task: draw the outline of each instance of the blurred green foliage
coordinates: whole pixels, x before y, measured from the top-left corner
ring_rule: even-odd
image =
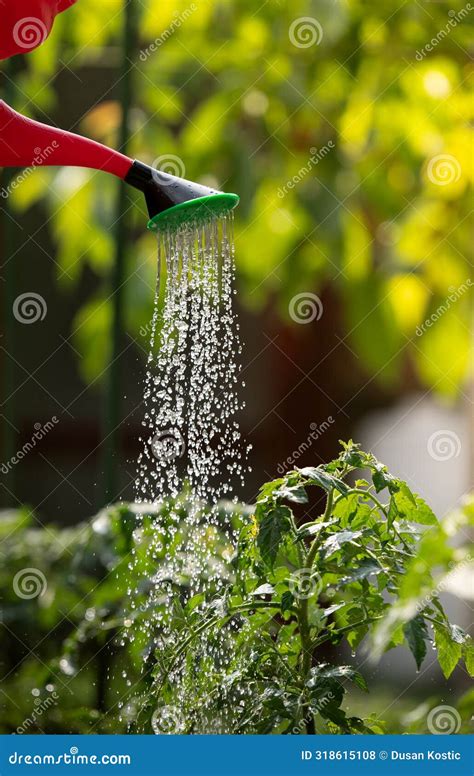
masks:
[[[285,317],[292,295],[333,285],[342,303],[347,334],[369,373],[395,386],[408,357],[422,383],[449,397],[455,397],[466,377],[469,361],[469,312],[472,291],[455,293],[469,279],[469,188],[472,178],[471,91],[472,74],[466,53],[474,19],[462,2],[377,3],[373,0],[300,0],[257,4],[251,0],[165,0],[140,2],[140,39],[134,69],[135,89],[132,152],[136,158],[172,170],[178,156],[178,174],[241,194],[236,233],[240,292],[245,303],[255,308],[275,299]],[[86,379],[99,375],[108,354],[110,312],[106,281],[114,252],[110,228],[114,219],[115,181],[90,171],[58,171],[44,168],[29,177],[13,194],[14,206],[22,212],[40,200],[46,201],[48,225],[58,249],[58,278],[71,295],[87,264],[104,280],[101,291],[78,314],[74,327]],[[18,108],[43,121],[56,109],[55,77],[66,65],[70,84],[99,68],[107,71],[110,88],[78,123],[79,131],[116,147],[121,115],[115,92],[122,2],[82,0],[56,21],[54,32],[41,48],[29,55],[19,81]],[[127,285],[127,327],[134,337],[149,319],[156,269],[154,237],[145,231],[145,205],[139,198],[133,208],[133,238]],[[294,20],[307,16],[318,40],[296,46],[289,31]],[[418,327],[442,306],[446,307],[435,323],[417,337]]]

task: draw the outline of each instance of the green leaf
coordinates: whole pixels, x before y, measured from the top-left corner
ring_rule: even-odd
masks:
[[[411,522],[418,523],[424,525],[437,525],[438,521],[431,509],[421,497],[411,491],[405,483],[400,483],[400,487],[399,491],[393,494],[392,499],[397,512],[398,518],[403,518]]]
[[[298,541],[308,537],[313,537],[319,534],[323,529],[328,527],[338,522],[336,519],[330,519],[332,520],[326,521],[317,522],[311,525],[303,525],[298,532],[297,537]]]
[[[403,628],[404,635],[416,662],[417,668],[419,669],[426,655],[426,641],[428,637],[428,634],[425,622],[423,617],[418,615],[406,624]]]
[[[346,530],[333,534],[326,539],[321,546],[321,548],[327,557],[340,550],[343,545],[356,539],[362,535],[362,531],[353,531]]]
[[[317,703],[319,712],[324,716],[322,709],[329,707],[337,708],[342,701],[345,691],[343,686],[337,679],[320,676],[313,676],[307,682],[307,686],[310,691],[312,699]]]
[[[449,678],[461,657],[463,649],[462,645],[453,639],[450,631],[446,628],[441,626],[434,625],[435,637],[435,643],[437,651],[438,661],[441,668],[446,679]]]
[[[256,589],[250,593],[251,596],[266,595],[271,595],[275,592],[275,588],[270,584],[269,583],[265,583],[261,585]]]
[[[308,503],[308,496],[304,487],[300,485],[295,486],[287,487],[282,487],[274,492],[274,496],[288,500],[295,503]]]
[[[313,484],[315,484],[329,492],[334,489],[338,490],[341,494],[346,495],[350,492],[349,486],[342,480],[330,474],[319,468],[311,467],[305,467],[301,469],[297,469],[301,474]]]
[[[366,454],[357,449],[356,445],[350,449],[346,450],[341,456],[341,460],[346,463],[353,467],[359,468],[363,468],[366,464]]]
[[[337,499],[334,505],[332,512],[333,516],[337,518],[341,528],[356,525],[356,526],[365,525],[369,522],[371,514],[371,507],[358,494],[350,493],[348,495]]]
[[[276,506],[265,513],[260,525],[257,542],[263,560],[271,567],[273,567],[283,536],[290,531],[291,525],[291,512],[286,506]]]
[[[466,669],[471,677],[474,677],[474,645],[470,639],[463,647],[463,657],[466,665]]]
[[[294,597],[291,591],[287,591],[283,592],[281,599],[281,610],[283,614],[286,611],[290,611],[293,605],[294,601]]]
[[[388,487],[390,482],[393,478],[389,475],[385,467],[378,463],[372,475],[372,479],[376,492],[379,492],[383,490]]]
[[[320,715],[347,732],[350,732],[350,725],[345,713],[340,707],[335,704],[331,703],[324,705],[321,703],[318,708]]]
[[[346,606],[346,602],[340,602],[342,603],[334,604],[332,605],[321,611],[323,615],[326,619],[328,617],[336,611]]]
[[[377,562],[370,559],[366,559],[358,566],[354,567],[348,574],[341,578],[339,584],[342,585],[363,580],[370,576],[372,574],[378,574],[383,571],[382,567]]]
[[[321,679],[348,679],[364,690],[368,691],[367,683],[361,674],[351,666],[337,666],[323,663],[312,668],[310,678],[307,682],[307,687],[314,687]]]
[[[264,484],[260,489],[258,497],[258,501],[262,501],[269,497],[272,497],[275,491],[279,488],[283,486],[285,482],[285,478],[278,478]]]
[[[387,518],[387,523],[389,530],[392,526],[394,521],[398,516],[398,511],[396,502],[393,495],[391,495],[388,513]]]

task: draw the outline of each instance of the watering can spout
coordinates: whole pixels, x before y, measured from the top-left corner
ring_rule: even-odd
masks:
[[[209,216],[223,215],[233,209],[239,202],[238,195],[215,190],[194,182],[156,170],[138,161],[134,161],[124,180],[144,193],[150,219],[147,227],[156,232],[162,228],[177,226],[186,222],[205,220]]]
[[[240,199],[237,195],[217,191],[193,182],[161,172],[88,138],[26,118],[9,107],[5,102],[0,100],[0,167],[73,166],[84,167],[104,171],[114,175],[144,194],[150,219],[148,226],[153,230],[178,226],[184,222],[199,221],[211,216],[224,214],[235,207]]]

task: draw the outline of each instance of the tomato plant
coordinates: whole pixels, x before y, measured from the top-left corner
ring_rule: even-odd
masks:
[[[298,468],[262,486],[254,511],[241,515],[237,544],[230,565],[232,572],[221,593],[205,605],[202,596],[194,597],[175,610],[170,632],[157,651],[153,693],[159,697],[154,720],[175,732],[219,731],[231,724],[233,733],[384,732],[381,722],[348,715],[343,707],[344,695],[350,683],[367,693],[368,685],[359,667],[326,658],[328,653],[337,658],[345,644],[353,655],[363,641],[375,657],[396,646],[406,644],[419,670],[431,641],[444,674],[448,678],[461,657],[472,674],[474,649],[471,640],[459,626],[450,624],[440,603],[433,574],[434,568],[450,567],[459,558],[447,542],[448,536],[425,501],[375,459],[354,443],[344,444],[340,456],[325,466]],[[311,504],[309,493],[325,497],[323,505]]]

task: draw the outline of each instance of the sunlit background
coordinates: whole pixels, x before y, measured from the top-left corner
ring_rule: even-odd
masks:
[[[246,406],[242,419],[243,432],[253,447],[251,476],[241,497],[252,503],[260,484],[295,464],[318,464],[336,455],[339,439],[353,438],[369,448],[443,516],[458,504],[472,482],[471,283],[470,185],[472,180],[472,68],[468,57],[474,14],[463,2],[336,1],[172,0],[137,2],[129,43],[134,56],[123,61],[123,5],[119,0],[82,0],[57,19],[51,37],[35,52],[1,65],[2,98],[25,115],[78,132],[117,148],[121,144],[124,109],[128,118],[128,156],[205,184],[241,194],[236,219],[237,296],[244,347],[242,361]],[[124,309],[113,353],[112,324],[116,315],[113,274],[118,250],[118,182],[102,172],[39,167],[10,188],[19,171],[3,175],[0,246],[4,330],[0,341],[2,381],[2,502],[10,511],[24,505],[42,525],[71,526],[94,515],[106,502],[132,499],[142,409],[142,387],[156,277],[156,237],[146,230],[146,203],[129,188],[126,193],[126,262],[122,285]],[[42,296],[47,311],[41,320],[27,326],[11,314],[14,300],[29,291]],[[53,427],[17,464],[4,466],[47,422]],[[448,597],[448,608],[463,625],[469,624],[469,606]],[[131,79],[131,100],[124,103],[123,72]],[[386,675],[405,670],[393,658]]]

